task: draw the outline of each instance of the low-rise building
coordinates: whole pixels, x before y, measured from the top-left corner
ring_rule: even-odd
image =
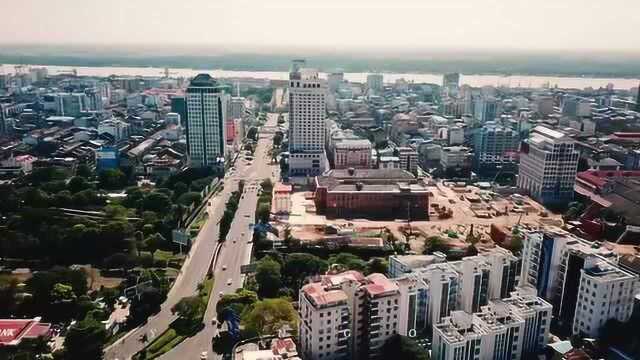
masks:
[[[333,151],[333,160],[335,169],[360,168],[366,169],[371,167],[372,144],[369,140],[363,139],[345,139],[335,143]]]
[[[428,191],[424,184],[417,181],[413,175],[405,171],[397,169],[351,169],[342,170],[331,170],[321,176],[315,177],[315,203],[317,212],[332,217],[400,218],[428,219]]]

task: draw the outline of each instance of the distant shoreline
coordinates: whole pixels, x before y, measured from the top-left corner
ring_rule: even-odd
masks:
[[[340,68],[346,73],[361,73],[378,72],[388,74],[441,74],[457,72],[467,76],[534,76],[569,78],[587,78],[640,79],[640,62],[635,59],[598,59],[539,57],[529,57],[509,56],[493,58],[453,58],[449,61],[446,57],[440,58],[410,59],[351,58],[344,56],[309,56],[308,64],[326,73]],[[206,70],[219,69],[226,71],[277,72],[288,71],[290,60],[294,56],[282,55],[237,54],[213,56],[196,56],[192,55],[174,56],[153,55],[143,56],[80,54],[37,55],[33,54],[4,53],[0,49],[0,64],[13,64],[82,67],[112,67],[145,68],[150,67],[161,68]]]

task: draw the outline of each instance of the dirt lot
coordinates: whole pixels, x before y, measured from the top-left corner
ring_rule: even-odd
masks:
[[[561,215],[548,212],[543,206],[527,197],[519,197],[503,196],[471,186],[455,188],[439,182],[434,186],[428,187],[433,196],[430,197],[430,221],[411,221],[411,229],[418,234],[410,242],[412,250],[420,253],[425,237],[437,235],[444,236],[448,233],[455,233],[458,238],[449,238],[452,246],[462,247],[466,246],[464,241],[473,224],[474,234],[482,234],[483,239],[478,247],[493,246],[488,234],[491,224],[497,224],[509,228],[519,223],[535,228],[545,224],[562,225]],[[292,215],[280,220],[293,226],[300,225],[340,224],[350,223],[355,227],[386,227],[399,239],[405,239],[403,230],[407,225],[406,220],[402,219],[388,221],[371,221],[364,219],[337,219],[327,220],[324,216],[315,214],[313,203],[309,198],[309,193],[300,192],[292,194]],[[435,203],[440,208],[446,208],[451,214],[451,218],[439,218]]]

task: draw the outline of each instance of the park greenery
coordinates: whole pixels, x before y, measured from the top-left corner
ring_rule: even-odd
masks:
[[[224,242],[225,241],[238,208],[239,202],[243,192],[244,188],[244,181],[240,181],[239,184],[238,191],[232,192],[229,199],[226,204],[226,207],[219,225],[219,242]]]
[[[167,329],[154,339],[139,353],[133,358],[138,360],[149,359],[154,359],[161,356],[175,347],[187,338],[200,331],[203,326],[203,319],[214,283],[214,279],[209,277],[205,281],[198,286],[198,293],[192,296],[184,297],[177,302],[171,309],[172,313],[178,315],[178,318],[170,324],[169,328]]]
[[[14,182],[0,184],[0,253],[1,265],[8,268],[26,267],[32,270],[31,276],[23,280],[10,275],[0,275],[0,318],[42,316],[44,321],[69,325],[75,319],[75,324],[70,327],[64,353],[58,355],[65,359],[87,359],[100,358],[103,345],[109,340],[102,323],[121,295],[131,296],[130,316],[124,330],[137,326],[158,311],[168,292],[172,278],[176,276],[183,258],[171,242],[172,230],[180,226],[188,214],[190,206],[201,201],[201,193],[218,174],[189,169],[159,182],[154,186],[139,186],[127,170],[113,169],[97,172],[85,165],[79,165],[74,172],[59,167],[38,168]],[[51,352],[35,343],[28,343],[11,354],[45,354]],[[91,286],[98,276],[110,276],[122,281],[118,287]],[[125,293],[124,289],[135,289],[133,293]],[[80,267],[72,264],[88,264]]]

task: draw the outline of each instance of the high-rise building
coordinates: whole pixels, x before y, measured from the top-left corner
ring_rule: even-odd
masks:
[[[522,259],[522,284],[534,287],[539,296],[549,301],[553,306],[553,311],[559,330],[565,334],[578,334],[582,332],[593,336],[597,335],[600,328],[607,320],[614,318],[624,322],[631,315],[633,298],[637,291],[639,277],[620,268],[617,264],[617,255],[611,251],[558,229],[549,229],[542,231],[524,232]]]
[[[399,332],[400,320],[400,293],[398,285],[381,274],[372,274],[366,277],[355,271],[348,271],[338,274],[321,276],[301,288],[299,295],[299,308],[300,318],[299,339],[301,346],[301,352],[305,354],[307,359],[365,359],[376,358],[381,347],[388,338]]]
[[[224,160],[225,150],[227,105],[229,101],[229,95],[224,93],[215,80],[209,74],[198,74],[191,82],[187,90],[186,98],[187,112],[187,139],[190,162],[193,167],[202,167],[219,166]]]
[[[314,176],[322,174],[326,167],[326,156],[324,151],[327,84],[319,78],[316,70],[304,68],[305,60],[295,60],[290,73],[289,88],[289,176]]]
[[[520,138],[518,132],[512,129],[501,126],[494,123],[489,123],[476,131],[474,135],[474,167],[477,172],[494,172],[501,168],[503,171],[510,170],[515,170],[520,142]]]
[[[457,93],[458,89],[459,89],[460,75],[459,73],[448,73],[443,75],[443,85],[442,85],[444,90],[448,95],[452,95]]]
[[[327,78],[329,91],[334,92],[336,92],[341,84],[343,83],[344,79],[344,73],[340,71],[336,71],[338,72],[333,72],[328,74]]]
[[[382,94],[384,86],[383,81],[383,75],[378,73],[373,73],[375,74],[368,74],[367,77],[367,89],[371,92],[375,93],[376,94]]]
[[[180,115],[181,123],[182,126],[186,126],[187,120],[186,115],[187,117],[186,104],[186,100],[184,96],[175,96],[171,98],[171,112],[176,113]]]
[[[475,99],[474,104],[474,118],[482,123],[493,121],[495,121],[497,114],[497,99],[493,97],[487,96],[482,96]]]
[[[545,205],[567,203],[573,199],[575,181],[579,156],[579,152],[574,148],[574,140],[564,133],[541,126],[537,126],[531,131],[529,139],[523,142],[521,147],[518,183],[518,187],[527,190],[535,200]]]

